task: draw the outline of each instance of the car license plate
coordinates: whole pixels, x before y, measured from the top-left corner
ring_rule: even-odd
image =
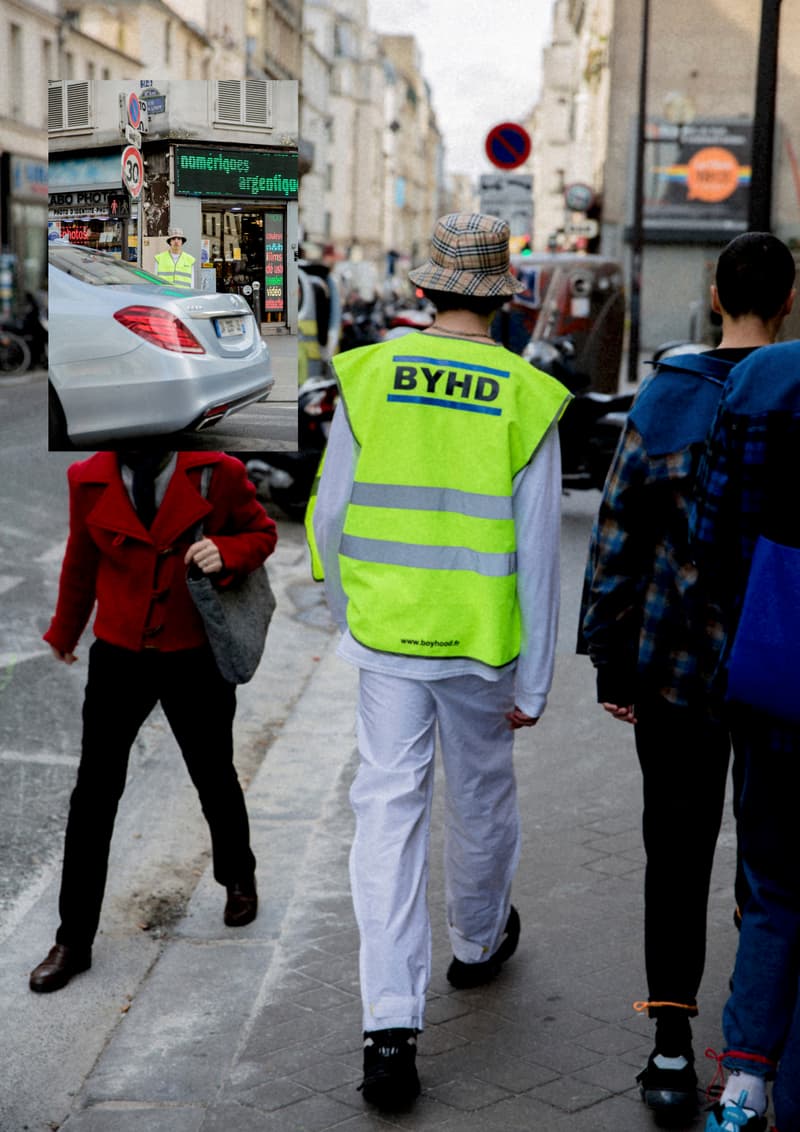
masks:
[[[224,337],[241,336],[244,332],[244,322],[242,318],[220,318],[215,320],[216,332],[220,338]]]

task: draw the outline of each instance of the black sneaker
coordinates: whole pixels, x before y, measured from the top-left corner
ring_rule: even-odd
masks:
[[[520,932],[520,918],[516,909],[512,904],[505,930],[505,934],[499,946],[489,959],[475,963],[465,963],[454,957],[447,971],[447,980],[458,989],[469,989],[489,982],[498,974],[503,963],[513,955],[517,948]]]
[[[657,1049],[652,1052],[644,1069],[637,1076],[642,1098],[647,1106],[656,1111],[664,1113],[696,1108],[697,1102],[697,1078],[694,1066],[694,1058],[692,1050],[688,1047],[680,1056],[667,1058],[660,1054]]]
[[[399,1110],[409,1107],[420,1092],[420,1084],[416,1068],[417,1031],[413,1029],[395,1028],[364,1033],[364,1080],[359,1088],[367,1102],[385,1110]]]

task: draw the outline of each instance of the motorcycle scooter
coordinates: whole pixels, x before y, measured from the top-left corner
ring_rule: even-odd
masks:
[[[574,395],[558,424],[562,467],[562,484],[565,489],[602,489],[634,397],[634,393],[612,394],[592,390],[590,376],[580,372],[575,365],[576,352],[574,343],[569,335],[550,338],[531,339],[521,356],[535,367],[555,377]]]
[[[327,376],[310,378],[298,390],[298,449],[294,451],[253,454],[244,457],[246,469],[260,497],[274,502],[290,518],[299,520],[303,517],[326,443],[338,396],[338,390],[335,378],[331,374]]]

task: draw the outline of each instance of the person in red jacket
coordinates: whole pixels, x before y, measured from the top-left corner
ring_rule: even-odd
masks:
[[[258,567],[276,546],[276,528],[256,499],[242,463],[220,452],[170,452],[154,447],[126,452],[101,452],[68,468],[70,525],[55,614],[44,637],[56,658],[69,665],[77,661],[76,646],[96,605],[83,712],[82,753],[67,822],[55,947],[31,973],[29,985],[36,992],[56,991],[91,964],[92,943],[98,927],[116,810],[124,789],[129,753],[138,731],[159,701],[183,755],[210,829],[215,879],[228,890],[223,921],[234,928],[254,920],[257,910],[255,868],[244,796],[233,763],[234,686],[221,677],[184,579],[191,563],[222,586]],[[206,499],[200,489],[202,468],[213,468]],[[212,713],[197,710],[202,703],[214,703]],[[194,535],[202,519],[204,534],[198,541]]]

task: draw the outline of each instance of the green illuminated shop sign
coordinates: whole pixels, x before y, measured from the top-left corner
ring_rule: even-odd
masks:
[[[206,149],[177,146],[175,150],[175,192],[179,195],[210,197],[228,197],[250,199],[296,199],[298,195],[298,153],[274,153],[252,150]]]

